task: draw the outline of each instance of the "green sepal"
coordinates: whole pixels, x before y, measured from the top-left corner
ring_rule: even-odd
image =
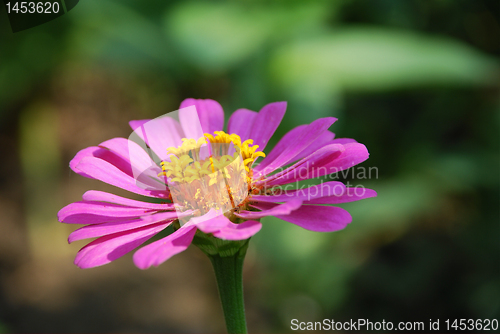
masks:
[[[206,234],[198,230],[195,235],[192,243],[202,250],[205,253],[210,256],[218,255],[221,257],[226,257],[233,256],[238,253],[243,257],[246,252],[248,246],[250,238],[243,240],[224,240],[217,238],[210,234]]]

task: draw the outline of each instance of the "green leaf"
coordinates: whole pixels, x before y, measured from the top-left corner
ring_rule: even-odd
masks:
[[[112,1],[98,1],[81,3],[78,7],[78,11],[72,12],[77,28],[77,46],[81,49],[90,54],[110,52],[105,47],[110,45],[114,46],[112,51],[116,51],[116,46],[108,42],[118,42],[129,48],[121,51],[118,55],[115,52],[114,56],[123,57],[127,57],[131,49],[147,57],[156,61],[160,64],[168,63],[170,54],[166,39],[162,33],[160,24],[156,24],[140,14],[132,8],[118,2]]]
[[[270,64],[270,69],[276,81],[294,94],[304,95],[305,99],[320,98],[324,95],[339,90],[366,90],[377,91],[434,84],[451,85],[468,85],[485,84],[494,78],[493,72],[498,71],[498,62],[466,45],[446,38],[426,36],[408,32],[365,27],[343,28],[332,34],[320,36],[311,40],[297,40],[279,49],[273,54]]]
[[[199,67],[214,71],[226,69],[238,63],[264,47],[266,43],[276,38],[285,38],[291,34],[297,34],[312,30],[318,29],[326,17],[325,3],[319,2],[308,3],[306,7],[302,4],[287,6],[266,6],[254,5],[250,6],[239,3],[197,3],[183,3],[167,14],[165,21],[166,31],[175,40],[187,59]]]

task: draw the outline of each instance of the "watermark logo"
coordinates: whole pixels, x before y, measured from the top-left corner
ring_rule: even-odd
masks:
[[[17,32],[43,24],[63,15],[72,9],[78,4],[79,0],[58,0],[42,1],[38,0],[28,1],[21,1],[3,0],[12,31]]]

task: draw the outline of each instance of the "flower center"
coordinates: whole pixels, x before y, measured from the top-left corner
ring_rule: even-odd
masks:
[[[166,176],[173,202],[179,204],[183,210],[193,210],[201,215],[207,213],[212,209],[222,213],[227,212],[243,203],[251,190],[252,176],[251,166],[257,158],[266,156],[263,152],[257,151],[258,145],[253,145],[252,138],[241,143],[241,138],[235,134],[228,134],[222,131],[215,131],[214,135],[206,134],[197,140],[184,138],[181,146],[167,148],[170,161],[163,161],[161,165],[163,171],[160,175]]]

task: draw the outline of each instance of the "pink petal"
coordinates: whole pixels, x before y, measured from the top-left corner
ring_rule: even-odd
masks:
[[[99,202],[74,202],[61,209],[58,213],[58,218],[60,222],[72,224],[95,224],[113,220],[117,218],[121,218],[125,217],[129,218],[143,216],[151,214],[153,210],[141,208],[123,206],[114,204]]]
[[[174,206],[172,203],[158,204],[140,201],[129,199],[113,194],[100,191],[90,190],[85,193],[81,198],[85,201],[96,201],[112,203],[134,207],[149,209],[160,210],[174,210]]]
[[[256,118],[258,113],[247,109],[238,109],[233,113],[229,119],[228,124],[228,134],[236,134],[240,136],[242,142],[246,140],[251,138],[251,132],[252,126]]]
[[[105,148],[122,158],[124,160],[129,162],[133,162],[137,163],[137,169],[142,167],[146,168],[154,163],[146,152],[136,143],[124,138],[117,137],[106,141],[99,144],[99,147]]]
[[[343,138],[333,139],[335,136],[334,132],[326,131],[319,137],[310,145],[294,158],[295,160],[299,160],[308,156],[323,147],[332,144],[339,144],[356,143],[355,139]]]
[[[190,106],[184,107],[179,110],[179,118],[181,126],[185,135],[185,138],[189,138],[197,140],[204,136],[204,132],[202,128],[197,110],[195,106]]]
[[[204,216],[191,218],[190,223],[194,224],[198,229],[207,234],[215,232],[228,225],[230,221],[227,217],[222,214],[212,214],[210,213]],[[206,216],[212,217],[208,219]]]
[[[93,146],[80,150],[70,162],[70,168],[75,172],[81,175],[92,178],[92,177],[86,174],[81,172],[77,167],[81,160],[87,158],[94,158],[103,160],[111,164],[124,173],[130,176],[133,176],[132,167],[131,169],[130,161],[126,160],[107,149],[99,147]]]
[[[305,149],[294,158],[295,160],[299,160],[304,158],[308,156],[323,147],[327,145],[337,143],[332,139],[336,136],[333,132],[329,131],[324,131],[318,138]]]
[[[146,143],[161,160],[167,160],[168,157],[167,148],[180,146],[182,142],[181,138],[185,137],[183,131],[179,123],[168,115],[162,116],[145,122],[144,120],[130,122],[131,127],[135,128],[134,132],[131,136],[137,135],[140,138]]]
[[[193,224],[189,226],[184,226],[168,236],[152,243],[138,250],[133,257],[134,262],[139,269],[146,269],[152,266],[157,266],[169,259],[171,257],[183,251],[189,247],[197,230]]]
[[[331,196],[313,199],[308,201],[304,202],[304,204],[335,204],[356,201],[377,196],[377,194],[374,190],[366,188],[348,187],[345,193],[339,196]]]
[[[83,158],[91,157],[95,157],[97,152],[105,152],[105,150],[101,148],[94,146],[90,147],[88,147],[79,151],[71,161],[70,160],[69,166],[74,172],[82,176],[89,178],[93,178],[93,177],[87,174],[76,168],[76,167],[80,162]]]
[[[280,172],[270,176],[262,181],[256,182],[259,184],[264,184],[268,186],[272,186],[279,185],[322,176],[329,173],[329,169],[325,167],[340,156],[341,156],[345,149],[343,145],[337,144],[332,144],[322,147],[317,151],[288,168]]]
[[[298,209],[293,211],[288,215],[277,215],[276,217],[294,224],[308,230],[319,232],[331,232],[343,229],[352,221],[351,215],[345,210],[341,208],[328,206],[304,205]],[[262,210],[272,210],[273,204],[269,203],[260,203],[254,206]]]
[[[349,138],[338,138],[333,140],[332,139],[331,143],[341,144],[345,145],[346,144],[353,143],[357,143],[357,141],[353,139]]]
[[[161,180],[156,176],[161,172],[161,168],[157,165],[144,150],[143,148],[133,141],[123,138],[114,138],[99,144],[99,147],[103,147],[120,157],[130,165],[133,173],[130,175],[137,177],[146,172],[150,178],[154,178],[157,182]],[[140,181],[155,186],[154,180],[145,178]]]
[[[225,240],[244,240],[249,238],[258,232],[262,228],[262,224],[260,222],[253,220],[249,220],[239,224],[234,224],[228,220],[229,223],[223,228],[218,231],[212,234],[216,237]]]
[[[146,123],[152,120],[150,119],[145,119],[143,120],[135,120],[129,121],[129,125],[132,129],[134,131],[142,126]]]
[[[286,188],[291,185],[284,186],[272,195],[253,195],[251,198],[252,201],[261,202],[284,202],[293,199],[299,199],[305,201],[310,201],[319,198],[330,196],[336,197],[341,196],[345,193],[346,189],[345,185],[341,182],[331,181],[330,182],[326,182],[306,188],[290,190]]]
[[[169,194],[168,189],[162,190],[151,189],[151,190],[142,188],[137,186],[136,181],[132,176],[124,172],[112,164],[99,158],[91,157],[85,157],[79,161],[77,165],[73,167],[75,171],[81,172],[88,177],[90,177],[118,187],[141,195],[160,198],[168,198]]]
[[[272,162],[276,160],[281,154],[290,144],[297,137],[302,133],[307,126],[308,125],[304,124],[296,127],[285,134],[273,148],[266,156],[258,165],[254,166],[254,171],[261,171]]]
[[[77,254],[74,263],[81,268],[89,268],[104,265],[117,259],[136,248],[165,228],[169,223],[161,223],[144,227],[129,231],[125,231],[101,237],[84,246]]]
[[[170,224],[173,220],[178,218],[176,212],[165,212],[163,213],[159,213],[137,219],[121,221],[117,221],[99,224],[88,225],[74,231],[69,235],[68,242],[71,243],[75,241],[84,239],[104,236],[134,229],[146,226],[163,221]]]
[[[288,215],[293,211],[297,209],[302,205],[302,201],[298,199],[293,199],[285,203],[274,206],[268,209],[256,212],[257,211],[247,211],[243,210],[238,213],[235,213],[235,215],[241,218],[246,219],[257,219],[268,216],[284,215]],[[257,207],[257,205],[251,205]]]
[[[136,177],[134,177],[134,169],[137,171],[139,167],[133,167],[129,159],[123,151],[123,148],[118,148],[117,142],[125,143],[123,141],[117,140],[118,138],[116,138],[102,144],[109,144],[114,150],[101,147],[89,147],[80,151],[70,162],[70,168],[77,173],[86,177],[93,178],[93,177],[76,168],[82,159],[89,158],[100,159],[111,164],[125,174],[135,179],[135,185],[143,189],[154,189],[160,191],[166,191],[167,189],[166,185],[156,175],[161,171],[156,165],[150,165],[150,170],[145,171],[142,175],[135,171]],[[138,148],[142,151],[145,153],[141,148]],[[125,154],[123,156],[119,154]],[[127,139],[119,138],[125,140]]]
[[[256,117],[254,122],[252,128],[250,136],[254,140],[253,145],[259,145],[258,150],[262,151],[266,146],[268,142],[278,127],[286,111],[287,102],[274,102],[266,105],[261,109]]]
[[[367,148],[363,144],[357,143],[349,143],[343,145],[345,150],[342,154],[325,166],[328,171],[328,174],[335,173],[352,167],[368,159],[369,155]]]
[[[212,233],[215,237],[226,240],[242,240],[247,239],[257,233],[261,228],[260,222],[256,221],[246,221],[239,224],[235,224],[229,220],[225,215],[214,212],[210,215],[215,216],[209,220],[204,217],[200,217],[192,218],[188,223],[194,224],[198,229],[207,234]]]
[[[330,117],[318,119],[303,128],[301,132],[294,133],[294,137],[289,140],[288,144],[284,147],[279,149],[282,151],[279,155],[264,168],[264,174],[268,174],[280,167],[285,165],[291,161],[296,160],[294,158],[310,145],[323,133],[336,121],[336,118]],[[265,166],[264,161],[260,164]]]
[[[277,173],[259,182],[268,186],[280,185],[307,179],[320,177],[328,174],[332,174],[349,168],[364,161],[368,158],[369,154],[366,148],[363,144],[355,143],[344,144],[346,145],[336,144],[331,144],[323,147],[308,157],[302,160],[291,167],[284,170],[283,172]],[[332,153],[330,157],[326,156],[330,150]],[[333,152],[337,149],[337,153]]]
[[[194,105],[196,108],[201,125],[204,133],[213,133],[214,131],[218,131],[223,130],[224,122],[224,113],[222,108],[220,104],[214,100],[208,99],[196,99],[188,98],[181,103],[180,108],[185,108]]]

